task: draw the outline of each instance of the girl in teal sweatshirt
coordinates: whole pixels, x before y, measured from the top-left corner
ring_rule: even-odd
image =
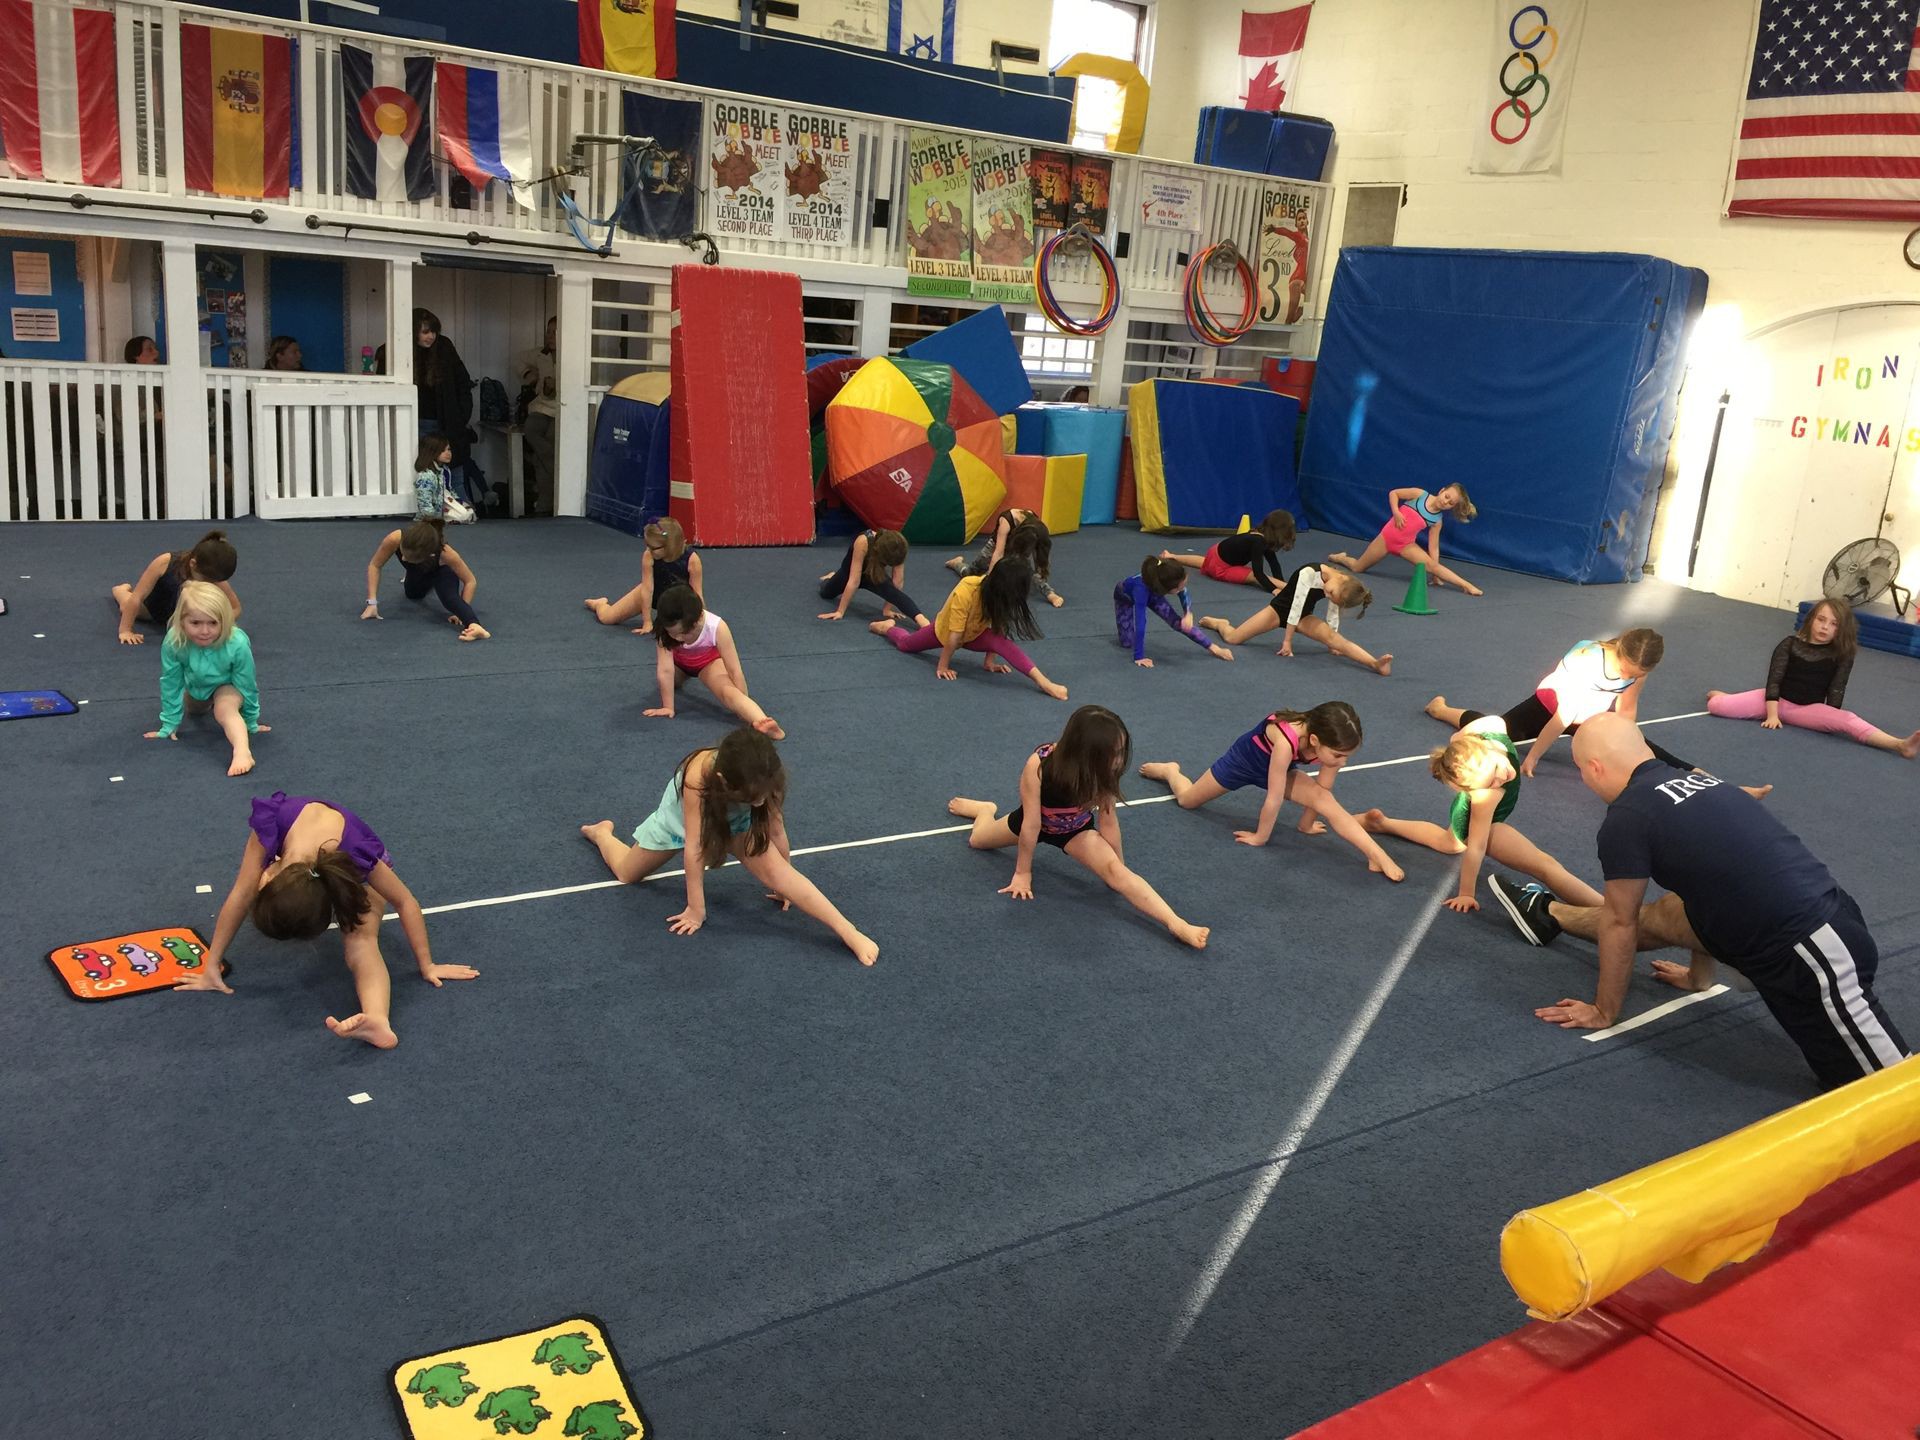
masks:
[[[160,729],[145,733],[148,739],[174,739],[184,711],[200,713],[210,709],[233,747],[229,776],[245,775],[255,767],[250,734],[271,729],[258,723],[259,703],[252,651],[247,635],[235,626],[231,604],[219,586],[201,581],[184,582],[162,649]]]

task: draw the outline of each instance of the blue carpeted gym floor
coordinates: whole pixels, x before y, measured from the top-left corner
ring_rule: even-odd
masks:
[[[869,597],[841,624],[819,623],[814,580],[841,550],[706,551],[708,599],[733,625],[754,695],[787,726],[788,827],[797,849],[879,839],[796,860],[883,949],[870,971],[799,914],[779,916],[738,868],[711,878],[706,929],[672,937],[678,878],[613,890],[581,822],[638,823],[677,762],[730,724],[704,697],[654,721],[653,645],[579,608],[637,579],[638,543],[581,521],[497,523],[457,532],[495,640],[466,646],[387,581],[384,622],[358,621],[365,562],[387,524],[248,522],[232,526],[264,703],[257,773],[229,781],[222,738],[203,722],[176,745],[141,740],[157,714],[158,647],[118,647],[106,590],[204,526],[18,526],[0,535],[0,688],[58,688],[87,703],[75,717],[3,724],[5,940],[0,1341],[16,1359],[8,1425],[18,1435],[372,1437],[396,1432],[386,1373],[397,1360],[585,1311],[603,1317],[661,1436],[1281,1436],[1512,1328],[1524,1318],[1497,1270],[1497,1231],[1511,1213],[1712,1137],[1814,1093],[1799,1057],[1752,996],[1732,992],[1597,1044],[1535,1021],[1532,1007],[1593,990],[1591,949],[1526,947],[1492,905],[1467,918],[1441,911],[1457,862],[1401,845],[1406,883],[1389,885],[1338,839],[1280,831],[1263,851],[1231,843],[1258,808],[1249,791],[1192,815],[1160,802],[1122,812],[1127,859],[1214,937],[1199,956],[1173,943],[1061,855],[1042,849],[1031,905],[999,897],[1012,858],[969,852],[944,809],[956,792],[1012,803],[1019,766],[1071,711],[964,655],[956,684],[866,633]],[[1368,737],[1337,791],[1349,806],[1440,819],[1448,798],[1423,763],[1446,732],[1419,712],[1431,694],[1496,709],[1518,700],[1573,640],[1651,622],[1669,639],[1642,718],[1700,711],[1706,688],[1754,686],[1790,616],[1654,584],[1588,590],[1477,569],[1484,600],[1438,591],[1434,619],[1396,615],[1405,570],[1390,561],[1352,638],[1397,660],[1382,680],[1302,642],[1292,662],[1255,642],[1227,666],[1155,627],[1144,671],[1113,643],[1109,591],[1158,541],[1122,527],[1063,538],[1036,658],[1047,673],[1128,720],[1137,760],[1178,759],[1195,776],[1266,709],[1351,699]],[[382,1054],[328,1035],[321,1019],[353,1005],[336,938],[283,946],[245,929],[232,950],[236,992],[74,1004],[43,959],[55,945],[175,922],[210,929],[245,842],[248,797],[278,789],[338,799],[369,819],[425,907],[501,902],[429,915],[436,959],[479,966],[479,981],[429,989],[388,923],[399,1050]],[[1842,740],[1697,717],[1658,726],[1661,743],[1729,778],[1777,783],[1771,803],[1859,898],[1883,949],[1882,993],[1911,1036],[1920,1026],[1906,764]],[[1591,879],[1600,810],[1561,745],[1515,822]],[[1863,651],[1849,703],[1890,730],[1920,719],[1920,669]],[[1258,597],[1194,576],[1196,609],[1242,619]],[[931,613],[952,578],[917,549],[906,587]],[[1641,968],[1629,1011],[1672,1000]],[[1310,533],[1296,559],[1348,543]]]

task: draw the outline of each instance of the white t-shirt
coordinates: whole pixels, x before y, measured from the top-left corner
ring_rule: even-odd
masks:
[[[554,361],[554,356],[542,350],[534,350],[523,357],[522,366],[523,385],[530,376],[534,387],[534,393],[529,402],[529,413],[557,417],[557,392]]]

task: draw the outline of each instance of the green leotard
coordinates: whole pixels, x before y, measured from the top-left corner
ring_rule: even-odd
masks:
[[[1521,778],[1518,773],[1520,758],[1509,735],[1502,730],[1476,732],[1498,741],[1516,772],[1514,776],[1503,788],[1493,814],[1493,823],[1504,822],[1516,807],[1521,787]],[[1470,793],[1461,792],[1456,795],[1450,818],[1450,831],[1463,845],[1467,840],[1472,805]]]

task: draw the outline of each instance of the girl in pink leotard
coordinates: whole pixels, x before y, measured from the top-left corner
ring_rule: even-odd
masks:
[[[1736,693],[1709,691],[1709,712],[1718,717],[1760,721],[1765,729],[1778,729],[1784,724],[1837,735],[1912,759],[1920,752],[1920,730],[1902,738],[1882,731],[1855,713],[1842,708],[1857,646],[1858,622],[1850,607],[1841,601],[1824,600],[1813,608],[1798,631],[1782,640],[1774,650],[1765,688]]]
[[[1462,523],[1472,520],[1477,512],[1463,486],[1455,482],[1430,493],[1413,486],[1390,491],[1391,519],[1357,559],[1341,551],[1329,557],[1331,561],[1360,574],[1389,554],[1396,554],[1414,564],[1425,564],[1436,583],[1455,585],[1469,595],[1480,596],[1481,590],[1441,564],[1439,538],[1444,516],[1452,512]],[[1431,526],[1432,540],[1424,547],[1419,536]]]
[[[1051,697],[1063,701],[1069,697],[1067,689],[1045,677],[1016,642],[1041,636],[1027,600],[1034,575],[1031,563],[1018,555],[1007,555],[983,576],[962,576],[933,622],[913,631],[888,621],[876,621],[868,628],[906,654],[938,648],[941,652],[935,675],[944,681],[957,678],[951,663],[954,650],[962,648],[987,653],[986,670],[1004,673],[1011,666]]]

